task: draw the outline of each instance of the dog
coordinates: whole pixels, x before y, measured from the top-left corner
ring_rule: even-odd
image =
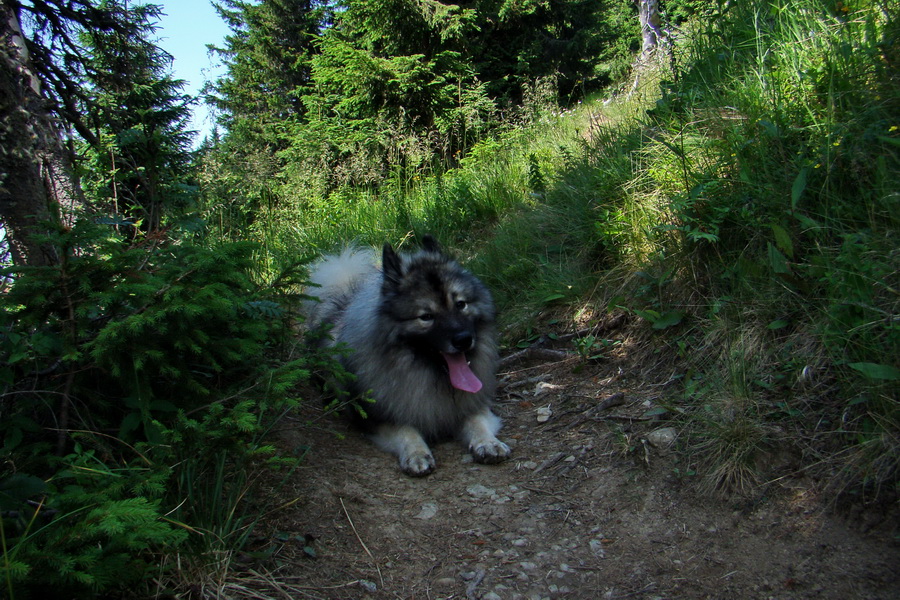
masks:
[[[311,267],[308,294],[319,299],[307,305],[307,325],[311,328],[330,328],[319,343],[329,347],[346,347],[341,360],[346,370],[355,376],[345,391],[358,398],[370,393],[374,403],[365,407],[366,417],[357,420],[380,448],[397,456],[401,470],[411,476],[427,476],[437,465],[428,444],[455,438],[463,442],[477,463],[499,463],[511,455],[509,446],[496,438],[501,422],[491,409],[496,386],[498,355],[493,301],[486,285],[443,252],[436,239],[424,235],[419,251],[399,255],[389,243],[383,246],[381,269],[376,266],[374,253],[352,248],[325,258]]]

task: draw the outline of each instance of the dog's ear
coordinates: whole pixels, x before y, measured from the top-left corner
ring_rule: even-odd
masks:
[[[403,277],[403,266],[400,258],[389,243],[385,243],[383,249],[382,263],[385,285],[391,284],[395,286],[399,284]]]
[[[429,234],[427,234],[422,237],[421,245],[424,250],[428,252],[437,253],[441,253],[442,251],[440,245],[434,237]]]

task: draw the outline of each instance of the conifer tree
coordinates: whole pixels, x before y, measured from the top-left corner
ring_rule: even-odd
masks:
[[[80,201],[80,193],[71,171],[71,149],[64,143],[73,129],[84,140],[95,141],[84,119],[86,99],[81,88],[85,73],[90,70],[84,59],[86,54],[78,39],[79,32],[86,30],[131,33],[129,11],[121,2],[109,1],[99,6],[90,0],[4,0],[0,5],[0,157],[0,221],[7,231],[13,263],[20,264],[41,265],[55,263],[60,258],[49,245],[41,241],[45,236],[47,223],[58,219],[57,205]]]
[[[118,32],[88,31],[82,36],[84,45],[89,54],[87,60],[90,67],[87,78],[91,96],[90,126],[96,142],[82,145],[90,167],[82,181],[92,192],[92,199],[120,218],[139,225],[144,232],[158,230],[166,213],[175,213],[187,207],[193,193],[188,181],[191,159],[190,149],[191,135],[187,128],[192,100],[182,92],[183,81],[172,79],[170,72],[171,57],[151,41],[155,31],[153,20],[159,17],[159,8],[148,4],[132,9],[133,33],[127,36]]]
[[[309,89],[311,74],[310,59],[316,52],[315,39],[328,17],[327,2],[319,0],[263,0],[257,4],[233,0],[224,0],[215,7],[232,30],[223,47],[212,49],[222,57],[228,73],[210,87],[209,101],[221,112],[220,123],[230,135],[240,137],[242,144],[251,143],[254,147],[276,149],[286,146],[285,126],[303,120],[305,111],[301,98]]]
[[[314,90],[303,99],[307,106],[309,124],[297,130],[290,156],[297,162],[314,162],[309,171],[333,174],[326,187],[345,184],[376,186],[390,171],[426,168],[437,158],[447,159],[487,130],[494,106],[463,52],[467,35],[475,33],[475,12],[429,0],[346,0],[332,25],[320,36],[320,53],[312,59]]]
[[[618,55],[628,54],[638,33],[637,20],[630,17],[636,10],[630,0],[566,0],[551,2],[540,0],[474,0],[460,5],[478,7],[478,35],[471,42],[473,49],[472,59],[481,79],[487,82],[492,96],[514,104],[520,100],[523,86],[538,78],[552,76],[557,79],[560,97],[568,100],[589,90],[610,83],[610,74],[597,67]],[[623,63],[630,62],[630,55]]]

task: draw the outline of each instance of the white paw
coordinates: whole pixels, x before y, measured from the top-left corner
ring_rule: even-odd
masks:
[[[501,462],[510,456],[511,449],[504,443],[494,438],[495,439],[481,440],[476,442],[472,442],[469,449],[475,461],[480,463],[493,464]]]
[[[400,458],[400,466],[403,472],[410,476],[419,477],[427,475],[434,471],[435,467],[435,460],[430,452],[415,452]]]

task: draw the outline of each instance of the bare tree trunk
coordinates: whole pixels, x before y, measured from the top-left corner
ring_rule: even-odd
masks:
[[[41,265],[55,263],[56,257],[49,245],[40,243],[36,238],[56,215],[56,211],[51,209],[52,199],[48,187],[60,174],[51,172],[50,149],[60,145],[40,88],[40,81],[30,67],[29,56],[16,12],[5,2],[0,2],[0,222],[6,229],[12,260],[17,265]]]
[[[661,28],[661,18],[659,10],[659,0],[637,0],[639,8],[639,18],[641,27],[642,41],[642,58],[646,58],[656,50],[661,43],[664,34]]]

